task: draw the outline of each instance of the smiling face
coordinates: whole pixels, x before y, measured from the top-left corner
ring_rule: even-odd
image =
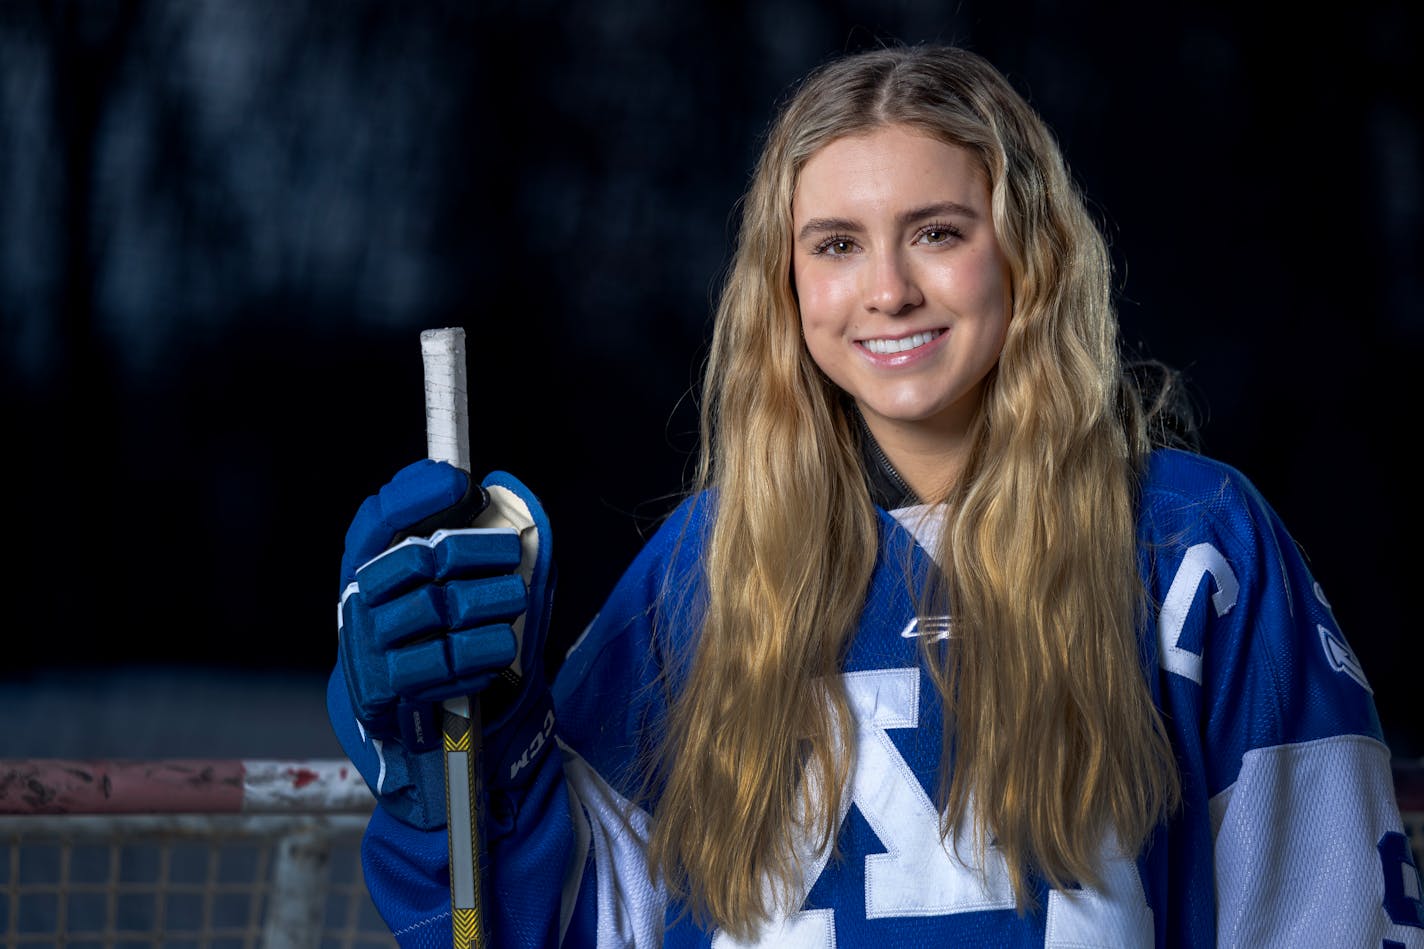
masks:
[[[958,467],[987,375],[997,361],[1005,339],[1011,307],[1007,265],[993,230],[988,182],[971,153],[904,126],[892,125],[833,141],[811,156],[799,173],[793,203],[793,278],[799,304],[802,330],[810,355],[827,377],[854,398],[877,441],[921,497],[935,493]]]

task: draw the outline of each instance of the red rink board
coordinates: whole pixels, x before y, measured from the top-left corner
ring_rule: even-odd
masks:
[[[28,759],[0,761],[0,814],[273,813],[369,809],[374,801],[353,765],[344,760],[252,760],[228,759],[97,760]]]

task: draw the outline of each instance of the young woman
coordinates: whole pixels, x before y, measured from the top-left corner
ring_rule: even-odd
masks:
[[[1171,387],[1140,388],[1120,360],[1107,253],[1048,130],[1002,75],[961,48],[880,49],[832,61],[801,82],[772,127],[745,202],[736,259],[721,297],[705,384],[700,482],[636,559],[546,689],[540,656],[553,586],[549,527],[533,493],[503,472],[484,483],[504,524],[521,524],[523,547],[506,531],[459,532],[386,550],[396,533],[451,506],[468,488],[461,472],[429,461],[407,467],[361,509],[346,540],[340,661],[328,695],[334,727],[380,800],[364,842],[366,881],[402,945],[449,946],[451,903],[441,755],[416,733],[440,698],[482,692],[489,773],[490,925],[496,945],[701,946],[1424,946],[1420,890],[1368,684],[1317,585],[1276,514],[1240,472],[1169,443]]]

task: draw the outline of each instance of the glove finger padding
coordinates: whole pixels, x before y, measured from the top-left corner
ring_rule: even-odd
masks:
[[[494,619],[510,620],[525,610],[525,585],[514,571],[520,561],[520,540],[515,530],[507,528],[473,528],[460,531],[438,531],[429,538],[411,538],[362,567],[356,574],[362,603],[371,611],[379,629],[379,645],[384,648],[421,635],[451,629],[475,626]]]
[[[525,608],[524,583],[514,572],[522,555],[518,535],[511,529],[439,532],[436,527],[467,528],[488,505],[488,494],[467,473],[444,462],[424,459],[404,467],[376,493],[364,500],[347,532],[342,561],[342,596],[338,622],[340,663],[354,713],[367,734],[384,739],[399,737],[418,752],[439,746],[436,701],[485,688],[499,670],[514,660],[514,636],[507,624]],[[413,532],[432,532],[431,537],[400,538]],[[455,643],[446,642],[450,630],[462,633]]]
[[[342,607],[343,658],[355,711],[369,733],[384,738],[398,736],[414,752],[438,746],[435,702],[484,690],[499,671],[517,661],[517,637],[511,625],[526,611],[526,583],[517,572],[523,552],[518,530],[501,526],[438,531],[429,538],[409,538],[360,567]]]

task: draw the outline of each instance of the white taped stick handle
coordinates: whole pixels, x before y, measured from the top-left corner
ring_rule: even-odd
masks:
[[[421,331],[420,338],[424,371],[427,453],[429,459],[445,461],[467,472],[471,472],[467,378],[464,332],[462,328],[444,328]]]

